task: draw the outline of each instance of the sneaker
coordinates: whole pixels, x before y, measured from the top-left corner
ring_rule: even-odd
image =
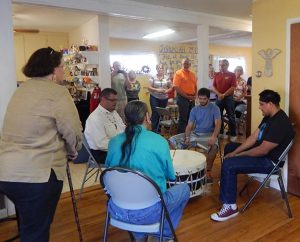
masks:
[[[211,215],[211,219],[215,221],[225,221],[238,215],[238,209],[237,207],[234,211],[232,208],[230,204],[223,204],[223,205],[219,212],[215,213]]]
[[[237,140],[237,136],[231,136],[230,139],[231,142],[235,142]]]

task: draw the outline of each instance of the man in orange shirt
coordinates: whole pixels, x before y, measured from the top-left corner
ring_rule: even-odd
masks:
[[[191,61],[187,58],[186,58],[182,60],[182,69],[179,70],[175,73],[173,81],[173,86],[177,94],[177,103],[179,111],[178,134],[180,133],[184,133],[188,120],[191,109],[194,107],[195,103],[194,103],[196,95],[197,87],[197,82],[195,74],[191,71],[189,69],[191,65]]]

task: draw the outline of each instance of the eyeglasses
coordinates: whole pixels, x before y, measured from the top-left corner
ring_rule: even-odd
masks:
[[[169,75],[174,74],[173,72],[168,72],[170,73],[166,73]]]
[[[49,56],[51,56],[54,52],[55,50],[53,48],[49,47],[48,48],[50,51]]]

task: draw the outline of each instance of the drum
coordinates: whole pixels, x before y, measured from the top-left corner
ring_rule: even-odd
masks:
[[[175,171],[176,181],[167,181],[169,187],[176,184],[187,183],[190,188],[190,197],[200,196],[205,190],[206,178],[206,159],[205,155],[195,151],[189,150],[172,150],[170,151],[173,162],[174,169]]]

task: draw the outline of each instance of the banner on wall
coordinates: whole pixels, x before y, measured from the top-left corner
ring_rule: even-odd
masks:
[[[178,44],[170,45],[162,44],[164,45],[160,45],[158,58],[160,63],[161,63],[168,68],[173,68],[176,72],[176,70],[181,69],[181,63],[182,59],[187,58],[191,59],[191,70],[197,74],[197,69],[198,61],[197,57],[198,51],[196,46],[192,45],[182,45]]]

